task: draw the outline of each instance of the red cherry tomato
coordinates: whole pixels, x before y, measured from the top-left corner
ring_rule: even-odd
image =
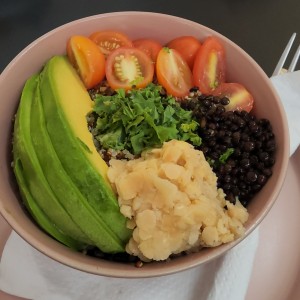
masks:
[[[134,87],[138,88],[142,88],[147,86],[153,79],[154,71],[154,67],[150,57],[141,50],[136,48],[126,47],[120,47],[114,51],[107,57],[106,66],[106,77],[109,84],[113,89],[124,88],[126,91]]]
[[[133,42],[133,46],[143,51],[148,55],[149,55],[151,59],[155,64],[157,57],[157,56],[162,47],[162,45],[158,42],[154,40],[150,39],[139,39],[134,41]]]
[[[166,90],[168,94],[170,94],[176,97],[183,97],[188,95],[189,91],[192,86],[192,74],[190,69],[186,62],[176,50],[165,47],[160,50],[157,58],[156,67],[156,73],[158,81]]]
[[[254,101],[253,97],[250,93],[243,85],[236,83],[223,83],[217,87],[213,92],[213,95],[216,96],[222,97],[226,97],[230,100],[229,104],[225,106],[226,111],[233,110],[237,110],[239,111],[244,110],[248,112],[253,108],[253,105]]]
[[[191,69],[192,71],[196,54],[199,49],[201,45],[201,44],[195,37],[191,36],[181,36],[170,41],[167,45],[169,48],[177,50],[185,60]]]
[[[75,68],[79,74],[83,82],[87,89],[91,88],[102,81],[105,76],[105,58],[99,49],[97,45],[88,38],[84,36],[72,36],[67,43],[67,55],[70,61]]]
[[[132,42],[127,35],[124,34],[120,32],[112,31],[98,31],[93,33],[92,33],[89,38],[98,45],[102,53],[106,56],[107,56],[114,50],[120,47],[132,47]]]
[[[219,40],[213,37],[208,37],[204,42],[197,53],[195,59],[193,69],[193,77],[194,85],[198,87],[200,91],[204,94],[211,94],[214,89],[218,87],[221,83],[225,82],[225,51],[222,45]]]

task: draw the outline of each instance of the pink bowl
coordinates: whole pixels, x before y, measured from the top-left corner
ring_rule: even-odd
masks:
[[[146,12],[118,12],[92,16],[74,21],[49,32],[33,42],[20,53],[7,67],[0,76],[0,136],[1,140],[0,151],[0,212],[13,229],[30,244],[44,254],[64,264],[83,271],[106,276],[131,278],[159,276],[181,271],[207,262],[223,254],[241,241],[240,240],[214,248],[205,249],[200,252],[177,258],[167,262],[150,263],[141,268],[136,268],[131,265],[107,261],[86,256],[71,250],[57,242],[42,231],[32,221],[21,204],[17,188],[10,165],[11,159],[11,144],[12,120],[17,108],[22,88],[27,78],[40,70],[47,60],[54,55],[65,53],[66,42],[70,36],[75,34],[88,35],[97,30],[113,29],[125,32],[132,38],[154,38],[163,43],[182,35],[192,35],[202,39],[211,35],[218,36],[227,50],[228,80],[242,83],[253,95],[255,99],[255,106],[254,111],[257,116],[267,118],[271,121],[278,145],[275,164],[273,170],[273,175],[262,190],[257,194],[248,207],[250,216],[246,226],[246,236],[250,234],[266,216],[277,198],[285,178],[289,156],[289,143],[287,122],[282,105],[269,79],[263,71],[249,55],[227,38],[208,28],[194,22],[173,16]]]

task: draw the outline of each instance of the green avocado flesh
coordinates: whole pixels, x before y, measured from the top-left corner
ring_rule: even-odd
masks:
[[[59,201],[57,200],[42,171],[34,148],[32,144],[30,126],[32,119],[31,111],[32,103],[36,93],[37,81],[38,77],[33,75],[26,83],[22,93],[21,100],[16,117],[14,128],[14,142],[13,146],[14,164],[14,171],[16,175],[22,195],[25,200],[25,203],[30,203],[34,206],[38,207],[33,214],[40,226],[44,228],[43,223],[38,221],[44,219],[44,217],[40,217],[39,212],[46,215],[52,223],[54,228],[61,228],[61,231],[68,235],[73,237],[77,240],[86,243],[90,242],[76,224],[72,220],[68,213],[63,208]],[[22,193],[22,190],[27,190],[27,193]],[[22,173],[20,170],[20,166],[22,166]],[[51,234],[48,230],[47,232]]]
[[[124,247],[131,235],[131,231],[126,228],[126,219],[120,212],[116,197],[106,178],[107,166],[97,152],[87,126],[86,115],[92,108],[92,101],[73,67],[64,56],[55,56],[48,62],[39,76],[32,78],[26,83],[17,115],[14,136],[14,163],[19,159],[22,164],[22,170],[25,180],[18,180],[21,192],[26,204],[29,200],[35,203],[40,210],[30,211],[34,214],[41,210],[53,224],[53,227],[58,229],[69,237],[81,243],[96,246],[104,252],[112,253],[123,252]],[[28,193],[22,193],[22,185],[26,185],[24,189],[28,190]],[[20,123],[23,110],[27,113]],[[68,244],[60,239],[66,245]]]
[[[17,159],[14,166],[14,170],[16,177],[18,183],[20,187],[20,191],[25,202],[26,207],[37,223],[49,234],[62,243],[75,250],[81,250],[84,246],[83,244],[77,241],[66,235],[57,228],[54,225],[45,214],[37,204],[30,193],[27,188],[27,183],[24,177],[22,165],[20,159]]]

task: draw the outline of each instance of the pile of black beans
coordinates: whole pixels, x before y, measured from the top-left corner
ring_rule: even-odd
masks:
[[[202,151],[212,167],[218,178],[218,187],[222,188],[226,194],[227,200],[235,204],[236,196],[245,207],[253,197],[265,184],[272,174],[272,167],[275,162],[275,154],[276,148],[275,137],[270,122],[266,119],[259,119],[250,113],[243,111],[226,111],[226,107],[229,103],[229,99],[205,95],[201,95],[197,89],[192,89],[189,98],[181,102],[184,109],[191,110],[195,119],[199,124],[198,134],[202,137],[202,144],[198,149]],[[224,161],[220,159],[225,152],[231,151],[229,157]]]

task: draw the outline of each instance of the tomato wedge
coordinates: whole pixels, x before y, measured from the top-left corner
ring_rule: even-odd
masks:
[[[218,87],[221,83],[225,82],[225,51],[222,45],[217,38],[213,37],[208,37],[204,42],[197,53],[195,59],[193,69],[193,79],[194,85],[198,87],[200,91],[204,94],[211,94],[214,89]]]
[[[223,97],[221,98],[226,97],[230,100],[229,104],[225,106],[226,111],[233,110],[241,111],[244,110],[250,112],[253,107],[254,101],[253,97],[247,89],[242,85],[238,83],[222,83],[220,86],[213,91],[213,95],[216,96]]]
[[[108,56],[111,52],[120,47],[132,47],[132,42],[127,35],[123,34],[122,32],[112,31],[99,31],[92,33],[89,37],[90,39],[98,45],[102,53],[106,56]]]
[[[122,89],[128,90],[134,88],[142,88],[147,86],[153,79],[154,71],[154,67],[150,57],[141,50],[136,48],[126,47],[120,47],[114,51],[107,57],[106,66],[106,77],[109,84],[113,89],[124,88]]]
[[[191,69],[192,71],[196,54],[199,49],[201,45],[201,44],[198,39],[192,36],[182,36],[177,38],[176,38],[167,43],[167,47],[177,50],[181,55],[183,58],[187,63]]]
[[[185,61],[181,56],[176,50],[163,47],[160,51],[157,58],[156,67],[156,73],[158,82],[166,89],[167,93],[172,95],[176,97],[183,97],[187,95],[192,86],[192,73],[189,67]]]
[[[67,43],[67,55],[70,61],[79,74],[83,82],[87,89],[92,88],[103,80],[105,76],[105,58],[99,49],[97,45],[88,38],[84,36],[72,36]]]
[[[162,46],[158,41],[151,39],[139,39],[133,41],[133,46],[143,51],[149,56],[150,56],[151,60],[155,63],[159,52],[161,50]]]

